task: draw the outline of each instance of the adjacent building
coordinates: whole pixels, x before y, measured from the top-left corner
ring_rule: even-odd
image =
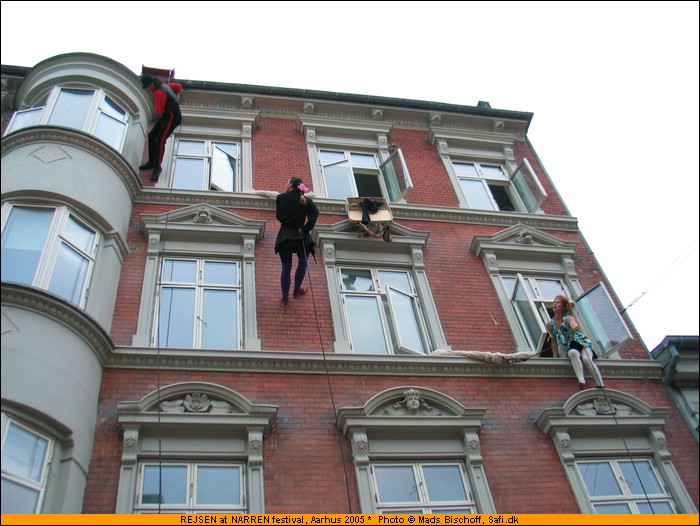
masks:
[[[483,100],[472,106],[351,94],[178,79],[183,122],[166,144],[163,172],[155,184],[138,166],[144,162],[146,137],[155,116],[150,92],[142,89],[138,74],[110,58],[88,53],[53,56],[32,67],[2,65],[2,513],[698,513],[697,337],[672,337],[650,354],[626,314],[527,136],[533,113],[492,108]],[[306,279],[309,293],[280,306],[280,260],[273,250],[277,228],[274,197],[293,175],[304,179],[321,214],[312,234],[317,248]],[[555,294],[575,298],[575,314],[593,340],[606,387],[580,390],[569,361],[541,353],[541,340]]]

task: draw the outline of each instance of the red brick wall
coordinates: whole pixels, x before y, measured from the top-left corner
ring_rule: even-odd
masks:
[[[265,437],[263,445],[266,509],[267,513],[356,513],[360,511],[350,445],[347,437],[338,437],[329,387],[332,391],[336,409],[361,406],[370,398],[387,389],[408,385],[432,389],[452,397],[468,408],[486,409],[479,435],[485,471],[497,513],[580,513],[552,441],[536,427],[535,420],[545,408],[559,406],[576,391],[576,379],[527,378],[340,376],[232,372],[212,373],[162,370],[160,374],[161,387],[182,381],[207,381],[233,389],[255,404],[271,404],[278,407],[278,425]],[[116,411],[118,402],[138,400],[158,387],[156,371],[107,370],[103,378],[95,443],[83,513],[111,513],[115,510],[122,442]],[[687,459],[674,466],[698,506],[698,448],[659,381],[612,380],[609,386],[636,396],[654,407],[669,407],[665,432],[671,457]]]

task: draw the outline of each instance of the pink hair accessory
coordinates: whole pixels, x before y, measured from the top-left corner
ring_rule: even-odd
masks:
[[[300,183],[298,186],[298,187],[303,193],[307,193],[309,190],[307,186],[303,183]]]

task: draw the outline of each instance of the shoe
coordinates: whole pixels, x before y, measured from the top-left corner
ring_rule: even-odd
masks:
[[[586,390],[588,388],[587,384],[588,383],[584,381],[583,383],[579,383],[579,390]]]
[[[596,388],[600,389],[604,389],[604,386],[602,385],[597,385]]]
[[[289,302],[283,298],[281,298],[280,301],[281,306],[284,308],[286,308],[288,306]]]
[[[159,177],[162,171],[162,167],[158,166],[156,166],[153,170],[153,171],[150,177],[150,181],[157,182]]]
[[[296,298],[300,297],[307,293],[307,291],[308,291],[306,287],[300,287],[299,291],[293,293],[293,297]]]
[[[155,167],[155,165],[151,162],[150,161],[145,164],[139,166],[139,170],[145,170],[150,169]]]

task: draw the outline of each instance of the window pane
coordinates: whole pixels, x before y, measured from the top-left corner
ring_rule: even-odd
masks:
[[[380,503],[399,502],[419,502],[418,489],[412,466],[375,466],[375,474],[378,490],[378,499]]]
[[[233,192],[236,188],[237,165],[238,159],[238,149],[236,144],[213,144],[213,152],[211,172],[211,186],[223,191]]]
[[[664,501],[662,502],[653,502],[649,503],[645,501],[636,503],[640,513],[645,514],[674,514],[675,511],[669,502]]]
[[[328,194],[329,198],[345,198],[356,195],[354,184],[353,175],[348,162],[346,161],[338,164],[324,167],[324,172]]]
[[[52,125],[64,126],[82,130],[84,127],[94,93],[93,91],[69,89],[62,89],[59,94],[58,98],[48,122]]]
[[[389,201],[394,202],[404,196],[413,186],[412,181],[403,157],[401,149],[397,149],[392,153],[388,159],[384,161],[380,167],[382,179],[387,192]]]
[[[164,264],[163,281],[173,283],[189,283],[194,284],[196,281],[196,277],[197,265],[195,261],[189,260],[166,260]]]
[[[238,286],[238,263],[214,262],[208,261],[204,263],[204,283],[210,285],[212,284]]]
[[[461,475],[459,466],[427,466],[422,467],[427,487],[430,502],[445,501],[466,501],[467,497]]]
[[[458,177],[464,177],[479,178],[479,174],[477,170],[475,165],[470,163],[453,163],[453,165],[455,172]]]
[[[173,184],[173,188],[183,189],[200,190],[204,189],[204,173],[205,163],[204,159],[198,159],[178,157],[176,161]]]
[[[142,497],[142,503],[147,504],[168,504],[187,504],[187,466],[145,466]]]
[[[236,505],[241,504],[240,479],[240,467],[223,467],[207,466],[197,468],[197,500],[196,504],[200,505],[209,504],[221,504]]]
[[[40,107],[17,112],[6,132],[6,135],[17,130],[38,124],[44,108]]]
[[[426,353],[421,336],[416,311],[412,297],[392,288],[388,288],[388,293],[392,316],[396,327],[399,346],[414,350],[424,354]]]
[[[30,208],[14,207],[2,235],[2,256],[1,267],[2,281],[14,281],[32,285],[54,214],[54,209],[38,208]]]
[[[388,354],[378,303],[376,297],[358,296],[346,296],[346,300],[353,348],[355,353],[362,354]]]
[[[2,452],[2,469],[27,478],[39,483],[41,477],[48,445],[47,440],[11,422],[10,422]]]
[[[377,165],[375,156],[370,154],[364,154],[352,153],[350,154],[353,167],[358,168],[377,168]]]
[[[491,166],[482,164],[481,169],[484,177],[490,179],[495,179],[506,180],[507,177],[503,169],[499,166]]]
[[[545,331],[541,319],[537,313],[536,307],[532,299],[528,294],[526,288],[523,284],[523,280],[518,279],[512,299],[515,311],[522,329],[528,340],[531,347],[536,350],[541,333]]]
[[[127,125],[123,122],[103,113],[102,112],[98,117],[94,135],[116,150],[121,151],[122,140]]]
[[[591,463],[578,463],[577,465],[590,496],[594,497],[601,496],[605,496],[622,495],[623,493],[619,485],[613,472],[612,468],[608,462],[593,462]]]
[[[629,491],[633,495],[657,494],[664,493],[662,487],[657,479],[649,462],[645,460],[641,461],[620,461],[619,466]]]
[[[195,289],[176,288],[163,288],[159,312],[159,325],[157,345],[167,347],[192,348],[193,344],[194,301],[195,297]]]
[[[203,295],[202,318],[202,348],[219,349],[238,349],[238,296],[237,291],[215,290],[204,290]]]
[[[32,514],[37,512],[37,506],[39,495],[39,491],[19,484],[2,477],[1,486],[1,514]]]
[[[410,294],[413,292],[407,272],[383,271],[379,271],[380,285],[382,291],[386,291],[386,287],[390,286],[403,292]]]
[[[341,273],[342,284],[344,290],[364,292],[374,292],[374,283],[370,271],[366,269],[362,269],[342,268]]]
[[[92,253],[95,237],[95,233],[78,222],[73,217],[69,217],[63,232],[63,237],[67,239],[72,244],[79,249],[88,254]]]
[[[617,346],[631,337],[623,321],[603,284],[600,283],[575,300],[575,305],[584,317],[590,333],[589,335],[599,350],[599,354],[604,355],[611,351]]]
[[[626,503],[618,503],[614,504],[595,504],[594,507],[598,514],[630,514],[632,513],[629,507]]]
[[[544,300],[553,301],[554,297],[558,295],[566,295],[566,292],[560,280],[550,279],[543,279],[539,278],[535,280],[540,293],[539,297]]]
[[[482,182],[478,180],[460,179],[460,185],[468,201],[469,207],[476,209],[489,210],[495,210],[495,207],[485,186]]]
[[[178,143],[178,149],[177,151],[178,155],[204,156],[206,152],[205,145],[205,141],[200,141],[180,140]]]
[[[80,302],[90,261],[64,243],[61,243],[58,254],[54,270],[51,278],[48,290],[76,304]]]
[[[100,105],[100,110],[107,115],[119,121],[124,122],[126,119],[126,112],[120,108],[120,106],[113,100],[109,97],[105,96]]]

